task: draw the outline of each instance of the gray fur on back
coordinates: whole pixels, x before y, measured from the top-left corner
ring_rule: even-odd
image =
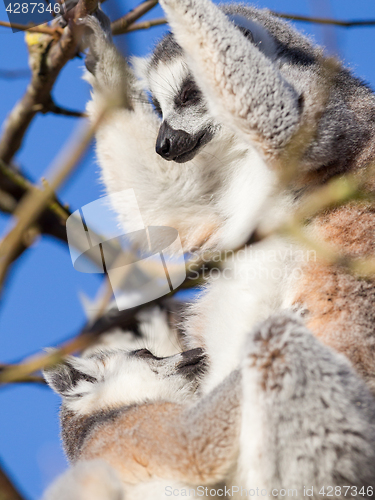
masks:
[[[250,415],[261,422],[263,436],[256,466],[261,470],[266,486],[274,488],[297,488],[300,498],[304,488],[314,488],[314,498],[318,497],[321,488],[345,486],[353,486],[346,497],[356,497],[363,486],[365,493],[364,498],[371,498],[372,494],[367,494],[367,487],[375,486],[375,401],[366,385],[355,373],[345,358],[319,342],[296,316],[286,312],[270,318],[258,326],[248,338],[247,353],[244,364],[243,381],[245,412],[243,426],[252,425]],[[339,498],[345,498],[344,491],[341,487],[341,494],[333,495]],[[242,436],[250,438],[249,429]],[[246,408],[250,399],[252,406]],[[247,445],[243,441],[244,451]]]

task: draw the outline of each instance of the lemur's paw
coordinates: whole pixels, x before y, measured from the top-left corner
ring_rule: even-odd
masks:
[[[95,74],[95,67],[98,60],[108,46],[108,45],[112,43],[111,30],[111,24],[109,19],[100,8],[97,11],[91,15],[86,16],[81,22],[84,24],[87,29],[84,38],[84,46],[88,47],[89,51],[86,57],[85,64],[87,69],[90,73]]]

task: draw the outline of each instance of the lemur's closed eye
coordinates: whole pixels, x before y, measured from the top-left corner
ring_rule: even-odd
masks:
[[[174,103],[176,108],[186,105],[195,105],[199,103],[202,97],[202,94],[198,87],[192,78],[190,76],[182,83],[180,93],[175,96]]]
[[[207,367],[207,359],[202,348],[197,348],[182,353],[182,359],[177,366],[179,373],[183,374],[189,378],[193,378],[203,374]]]
[[[134,356],[141,358],[149,358],[159,360],[163,358],[161,358],[156,356],[147,349],[145,348],[143,348],[132,352],[131,354]]]

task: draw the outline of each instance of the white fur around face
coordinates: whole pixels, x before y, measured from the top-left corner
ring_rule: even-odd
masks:
[[[184,250],[188,251],[197,246],[227,248],[236,247],[241,240],[245,240],[257,222],[274,183],[273,174],[255,149],[233,135],[230,129],[223,127],[192,161],[181,164],[166,161],[155,153],[155,143],[160,122],[148,106],[138,105],[132,113],[118,112],[112,118],[111,123],[102,127],[97,136],[97,152],[102,168],[102,176],[109,193],[132,188],[135,192],[142,217],[145,225],[169,225],[179,231]],[[117,208],[119,220],[126,230],[130,216],[127,206],[119,201]]]
[[[157,66],[150,65],[149,59],[132,62],[143,83],[159,101],[163,112],[163,118],[173,128],[195,134],[209,125],[215,128],[215,136],[191,161],[181,164],[166,161],[155,153],[156,140],[161,122],[147,100],[147,96],[135,101],[133,111],[120,110],[112,115],[110,121],[102,126],[97,135],[97,152],[102,171],[102,177],[108,193],[113,193],[130,188],[134,189],[143,221],[146,225],[169,225],[179,231],[183,247],[186,252],[197,246],[227,248],[233,248],[245,241],[258,221],[274,185],[274,176],[257,150],[222,122],[219,128],[209,111],[194,106],[178,109],[174,106],[174,100],[190,71],[183,57],[177,57],[166,63],[161,60]],[[127,230],[132,217],[126,204],[118,200],[116,208],[121,225]],[[96,94],[88,107],[89,113],[94,113],[96,108]]]
[[[196,134],[207,126],[212,125],[212,116],[204,109],[204,105],[191,105],[184,107],[176,107],[174,103],[175,98],[179,95],[182,89],[183,83],[190,74],[189,69],[184,59],[181,57],[166,63],[160,61],[156,68],[152,67],[149,71],[148,76],[148,86],[153,96],[159,101],[163,114],[163,118],[174,130],[182,130],[192,135]]]
[[[190,382],[176,371],[176,366],[182,359],[181,354],[161,360],[137,357],[126,351],[117,350],[108,352],[103,351],[103,355],[95,355],[90,358],[70,358],[69,363],[74,366],[77,370],[97,379],[97,383],[81,380],[65,395],[64,402],[67,408],[77,414],[86,415],[102,410],[116,408],[123,406],[154,401],[165,401],[179,403],[185,402],[188,398],[192,398],[197,386],[197,380]]]
[[[180,90],[183,82],[189,74],[189,70],[187,65],[183,58],[179,58],[166,62],[161,62],[155,67],[150,68],[147,76],[148,82],[148,87],[150,91],[158,100],[163,110],[163,114],[166,116],[173,107],[173,100]]]

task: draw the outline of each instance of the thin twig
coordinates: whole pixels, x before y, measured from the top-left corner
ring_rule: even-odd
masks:
[[[94,342],[99,335],[108,330],[107,322],[98,320],[93,325],[89,326],[85,325],[81,330],[78,336],[76,336],[62,344],[52,351],[39,353],[33,356],[27,358],[19,364],[11,365],[0,371],[0,383],[13,383],[24,379],[34,373],[59,363],[64,357],[75,352],[79,352],[88,347]],[[134,322],[135,314],[139,311],[142,306],[139,306],[125,311],[122,320],[122,327],[131,326]],[[160,302],[163,299],[160,298],[148,304]]]
[[[317,18],[313,17],[290,14],[281,13],[273,11],[269,12],[276,17],[278,17],[290,20],[306,22],[320,24],[325,24],[339,26],[348,28],[353,27],[368,27],[375,26],[375,20],[363,20],[345,21],[332,19],[322,18]]]
[[[4,212],[13,214],[17,207],[19,201],[31,191],[39,188],[18,171],[13,168],[9,167],[0,161],[0,210]],[[38,228],[38,233],[50,235],[67,244],[66,221],[71,214],[67,206],[62,204],[55,195],[51,201],[46,206],[42,214],[39,216],[37,224]],[[96,253],[90,253],[87,257],[100,269],[102,268],[102,260]],[[107,251],[112,252],[111,255],[117,255],[118,249],[114,243],[107,242]],[[82,241],[78,240],[73,242],[76,248],[80,253],[86,250],[81,248]],[[90,232],[93,236],[96,232],[90,227]],[[26,246],[19,251],[19,255],[27,248]],[[101,240],[98,234],[97,241]],[[30,241],[29,236],[26,240]]]
[[[45,72],[41,75],[39,71],[34,71],[30,82],[24,95],[19,102],[15,106],[5,122],[3,135],[0,140],[0,159],[9,164],[15,154],[21,146],[25,133],[34,117],[45,105],[49,101],[52,88],[60,71],[67,61],[76,55],[76,48],[77,44],[69,27],[66,27],[60,41],[48,49],[50,54],[49,63],[45,65]]]
[[[344,205],[350,202],[374,201],[374,194],[366,192],[364,188],[366,182],[373,171],[372,164],[367,167],[367,175],[360,176],[353,174],[349,174],[333,179],[326,184],[318,188],[314,192],[307,196],[303,203],[296,209],[290,218],[265,231],[261,227],[257,227],[257,242],[278,234],[284,236],[291,237],[304,246],[316,252],[317,257],[329,265],[339,265],[362,278],[372,277],[375,273],[375,261],[374,257],[350,259],[347,255],[341,253],[324,241],[318,240],[309,236],[304,229],[305,223],[318,214],[330,209]],[[235,250],[236,252],[243,249],[246,244]]]
[[[319,24],[331,25],[348,28],[355,27],[370,27],[375,26],[375,20],[342,21],[333,19],[317,18],[305,16],[301,16],[290,14],[279,13],[274,11],[270,12],[276,17],[297,21]],[[159,18],[147,21],[135,23],[120,31],[113,32],[113,35],[121,34],[139,30],[144,30],[156,26],[167,24],[167,20],[164,18]]]
[[[94,342],[99,333],[93,330],[89,331],[82,330],[80,334],[64,343],[54,350],[52,351],[39,353],[26,359],[22,362],[20,364],[10,365],[0,372],[0,383],[14,383],[24,379],[32,374],[41,370],[57,364],[66,356],[75,352],[79,352],[88,347]],[[133,311],[129,311],[129,324],[133,317]]]
[[[11,23],[4,21],[0,21],[0,26],[19,30],[32,32],[51,35],[51,36],[59,38],[63,34],[63,29],[58,27],[52,28],[48,26],[42,25],[37,26],[18,24],[20,23]]]
[[[124,16],[115,21],[111,23],[111,29],[113,35],[117,35],[125,33],[131,25],[141,17],[148,12],[158,4],[158,0],[146,0],[140,4],[131,11]]]
[[[71,117],[77,117],[81,118],[83,117],[87,117],[87,114],[84,112],[72,110],[67,109],[57,105],[51,100],[51,101],[42,111],[43,114],[48,113],[52,113],[58,115],[66,116]]]
[[[133,32],[133,31],[149,29],[149,28],[157,26],[166,24],[167,22],[165,18],[158,18],[149,21],[145,21],[137,23],[135,23],[131,25],[127,28],[126,33]]]
[[[69,210],[64,206],[54,197],[46,207],[38,219],[37,224],[33,225],[25,232],[17,252],[14,255],[13,260],[17,258],[28,248],[38,235],[42,233],[52,236],[67,244],[67,237],[65,225],[66,221],[70,214]],[[36,188],[29,179],[26,178],[22,173],[0,161],[0,210],[4,212],[12,214],[16,211],[18,203],[27,193]]]

